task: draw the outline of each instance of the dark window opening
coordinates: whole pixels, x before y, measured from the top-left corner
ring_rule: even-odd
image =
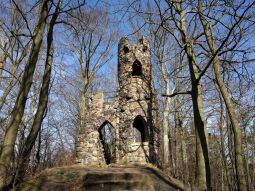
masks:
[[[140,62],[141,61],[136,60],[135,61],[132,66],[132,76],[142,76],[142,66]]]
[[[123,50],[126,55],[129,51],[129,48],[126,46],[124,46]]]
[[[126,100],[129,100],[133,98],[127,95],[126,96]]]
[[[147,132],[146,123],[142,116],[137,116],[134,121],[133,124],[134,141],[137,142],[146,142],[147,140]]]
[[[104,155],[106,163],[107,164],[113,163],[116,162],[116,136],[114,127],[107,121],[105,121],[101,126],[98,131],[99,131],[99,137],[104,150]]]
[[[150,100],[150,96],[146,95],[144,96],[145,100]]]
[[[147,46],[143,46],[143,52],[145,52],[149,49],[148,48]]]

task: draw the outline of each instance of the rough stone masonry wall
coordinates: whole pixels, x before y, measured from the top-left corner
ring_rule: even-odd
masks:
[[[119,94],[119,105],[121,109],[119,130],[120,134],[120,139],[124,140],[120,146],[120,151],[122,160],[130,162],[153,162],[156,154],[156,149],[154,145],[154,141],[156,137],[154,131],[155,127],[154,122],[157,120],[153,120],[156,116],[153,111],[155,99],[152,76],[151,66],[150,51],[149,44],[148,40],[144,38],[140,39],[137,44],[131,44],[126,36],[120,40],[118,51],[118,76],[120,89]],[[136,149],[139,144],[133,142],[132,124],[137,116],[141,116],[146,122],[148,138],[146,142],[140,143],[140,147]],[[133,66],[136,63],[140,63],[142,68],[142,75],[132,76]]]
[[[103,147],[99,138],[99,134],[98,130],[102,124],[106,121],[112,124],[116,131],[116,148],[117,154],[116,163],[137,163],[142,164],[154,161],[157,149],[156,143],[157,137],[157,129],[155,124],[157,120],[156,103],[156,96],[153,84],[151,68],[149,42],[144,38],[140,39],[137,44],[130,44],[127,37],[125,37],[120,40],[118,53],[118,75],[119,83],[118,94],[115,102],[104,104],[104,97],[103,93],[99,93],[91,97],[88,111],[84,119],[84,123],[81,128],[76,147],[77,153],[77,163],[89,165],[98,165],[105,164],[104,153]],[[146,124],[146,140],[143,142],[135,142],[134,137],[134,130],[133,126],[134,120],[138,117],[142,118]],[[132,75],[134,62],[142,65],[142,75],[134,76]]]
[[[116,107],[116,103],[108,104],[104,104],[104,93],[98,93],[93,95],[90,99],[89,108],[87,114],[85,118],[85,123],[80,130],[77,140],[76,147],[77,158],[76,163],[80,164],[93,165],[101,165],[105,164],[104,151],[101,142],[99,134],[99,129],[102,124],[107,121],[111,122],[115,127],[117,124]]]
[[[98,94],[93,97],[92,103],[89,104],[90,108],[88,110],[92,112],[86,113],[85,119],[87,119],[82,123],[84,123],[80,130],[77,140],[76,145],[77,160],[76,162],[80,164],[86,164],[97,165],[104,164],[104,158],[101,145],[100,146],[99,133],[96,129],[97,125],[98,126],[97,122],[98,122],[95,118],[96,116],[100,116],[102,114],[103,104],[103,94]]]

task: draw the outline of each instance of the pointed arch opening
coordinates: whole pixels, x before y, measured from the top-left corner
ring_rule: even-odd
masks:
[[[109,121],[105,121],[100,127],[98,130],[99,132],[99,137],[104,150],[104,156],[106,163],[106,164],[115,163],[116,161],[116,134],[115,129],[111,124]]]
[[[148,133],[147,126],[146,122],[142,116],[138,115],[134,120],[133,125],[133,129],[134,141],[137,142],[147,142],[148,140]]]
[[[132,66],[132,76],[142,76],[142,66],[140,61],[139,60],[135,60],[135,61]]]

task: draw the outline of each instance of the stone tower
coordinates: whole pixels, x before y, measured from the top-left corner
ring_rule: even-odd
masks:
[[[140,164],[149,163],[154,163],[158,147],[157,142],[158,138],[157,119],[157,106],[156,95],[153,87],[152,70],[151,66],[150,49],[148,40],[143,37],[139,40],[137,44],[131,44],[127,37],[122,37],[119,43],[118,50],[118,80],[119,84],[118,93],[114,102],[109,103],[105,103],[103,93],[97,93],[91,97],[88,111],[85,117],[85,122],[81,127],[76,146],[77,154],[77,162],[88,165],[90,164],[129,163],[135,163]]]

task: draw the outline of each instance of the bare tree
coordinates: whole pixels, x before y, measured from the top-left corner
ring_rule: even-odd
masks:
[[[110,24],[110,20],[108,14],[104,11],[99,9],[97,10],[92,10],[80,9],[72,20],[73,20],[71,30],[68,31],[69,39],[68,43],[71,44],[70,49],[75,60],[77,60],[82,78],[82,89],[80,97],[79,106],[80,125],[83,125],[84,120],[87,108],[88,96],[89,88],[91,88],[92,83],[95,79],[98,71],[108,62],[112,59],[113,55],[112,56],[111,50],[116,39],[116,34],[113,29],[112,31],[109,31],[108,28]]]
[[[15,185],[21,182],[24,177],[25,171],[26,168],[29,162],[29,159],[32,148],[34,146],[36,139],[41,127],[44,116],[46,112],[47,104],[48,102],[49,90],[51,75],[53,60],[53,30],[60,12],[61,6],[63,1],[59,0],[56,6],[55,12],[53,14],[48,27],[47,40],[47,50],[46,57],[44,74],[42,84],[41,91],[40,89],[39,102],[37,108],[37,109],[33,123],[28,136],[20,153],[18,157],[18,166],[16,171],[15,181]]]
[[[29,92],[32,82],[33,76],[39,53],[42,42],[44,29],[46,24],[46,18],[48,15],[48,1],[46,0],[42,2],[38,21],[33,34],[33,40],[28,61],[26,65],[21,83],[17,99],[11,115],[5,135],[1,150],[0,159],[0,188],[2,189],[8,184],[7,180],[8,176],[8,167],[12,158],[14,150],[14,146],[19,126],[21,122],[24,112],[27,96]]]
[[[235,156],[236,174],[237,186],[238,190],[245,190],[247,189],[247,185],[245,179],[244,171],[243,166],[244,166],[242,154],[242,137],[241,130],[238,123],[237,116],[235,112],[234,106],[231,99],[227,89],[222,78],[220,68],[220,61],[218,55],[219,50],[221,47],[217,49],[215,44],[213,26],[207,20],[203,13],[203,4],[201,0],[199,0],[198,5],[199,17],[203,27],[209,49],[212,56],[214,73],[216,78],[219,89],[226,105],[226,106],[233,130],[234,134]],[[224,45],[224,41],[228,41],[229,37],[230,36],[232,32],[239,24],[243,19],[243,18],[248,10],[252,8],[255,4],[254,2],[250,4],[249,4],[238,17],[236,21],[232,27],[229,31],[228,35],[221,44]],[[232,45],[236,47],[236,44]]]

